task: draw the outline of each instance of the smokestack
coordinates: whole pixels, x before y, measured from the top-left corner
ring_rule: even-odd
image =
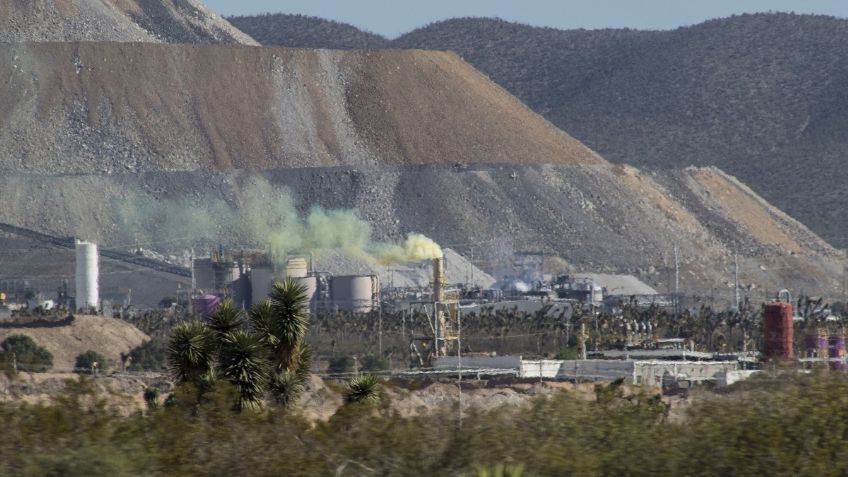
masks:
[[[434,300],[438,302],[444,301],[444,297],[445,281],[443,263],[443,258],[435,258],[433,261],[433,278]]]

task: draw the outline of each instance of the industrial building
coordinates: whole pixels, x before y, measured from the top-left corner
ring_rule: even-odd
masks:
[[[192,269],[195,295],[211,295],[233,299],[238,305],[246,309],[267,299],[271,292],[274,284],[289,277],[307,288],[310,312],[325,311],[343,311],[366,313],[373,311],[380,302],[380,283],[377,275],[336,275],[315,270],[310,256],[292,256],[287,259],[284,266],[279,266],[264,252],[228,252],[221,248],[208,258],[194,259]]]

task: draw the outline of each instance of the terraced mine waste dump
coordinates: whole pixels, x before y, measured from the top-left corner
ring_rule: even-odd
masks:
[[[460,19],[431,25],[392,41],[336,22],[284,14],[232,19],[256,39],[196,0],[0,0],[0,475],[846,475],[848,256],[833,246],[843,226],[830,223],[840,205],[838,170],[819,184],[814,159],[835,172],[842,151],[840,107],[845,54],[830,55],[847,28],[811,35],[813,25],[834,24],[820,19],[795,23],[792,16],[755,15],[666,32],[600,31],[558,32],[492,20]],[[805,44],[800,64],[773,52],[777,38],[755,34],[783,24],[780,37]],[[757,46],[722,33],[726,27],[755,28],[747,37],[774,39]],[[761,179],[756,164],[771,165]]]
[[[0,222],[60,236],[77,236],[128,249],[137,244],[171,254],[218,244],[267,248],[267,238],[231,223],[234,212],[275,206],[262,197],[277,193],[303,217],[314,207],[351,210],[371,227],[376,239],[399,242],[408,232],[421,232],[467,256],[474,245],[484,271],[497,274],[497,261],[513,251],[529,249],[551,255],[552,273],[576,270],[634,274],[661,291],[671,290],[667,273],[676,243],[682,270],[678,281],[692,292],[727,288],[734,252],[741,258],[746,286],[770,291],[788,287],[811,293],[830,294],[839,292],[837,252],[798,222],[774,208],[742,184],[715,168],[647,171],[612,164],[536,114],[452,53],[417,51],[326,51],[246,46],[89,42],[85,43],[8,43],[0,51],[0,72],[6,91],[0,99],[0,163],[6,172],[1,179],[5,207],[0,212]],[[201,226],[179,218],[187,215],[202,216]]]

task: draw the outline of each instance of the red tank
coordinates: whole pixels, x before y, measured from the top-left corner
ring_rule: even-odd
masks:
[[[764,316],[764,347],[763,354],[766,359],[795,359],[793,348],[794,334],[794,329],[792,305],[788,303],[778,302],[771,302],[765,305]]]

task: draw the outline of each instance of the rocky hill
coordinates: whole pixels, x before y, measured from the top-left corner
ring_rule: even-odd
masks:
[[[389,47],[390,42],[385,38],[376,34],[361,30],[354,26],[340,22],[310,16],[282,14],[268,14],[256,16],[236,16],[226,18],[232,25],[243,31],[250,31],[252,37],[262,44],[267,45],[277,45],[296,48],[322,48],[342,50],[357,49],[372,49]]]
[[[91,41],[191,43],[229,43],[257,44],[250,37],[232,26],[228,22],[196,0],[4,0],[0,5],[0,42]]]
[[[848,43],[848,21],[828,17],[785,14],[759,14],[731,17],[671,31],[600,30],[594,31],[539,28],[492,19],[468,18],[439,22],[404,35],[388,44],[391,48],[421,48],[454,51],[539,113],[611,161],[658,168],[715,165],[735,175],[772,203],[798,218],[835,245],[848,247],[848,210],[841,192],[848,125],[848,97],[843,86],[848,70],[844,60]],[[257,32],[267,44],[287,45],[285,37],[274,35],[273,17],[238,20],[247,33]],[[315,34],[296,44],[313,48],[337,44],[339,34],[348,39],[352,34],[337,30],[322,42]],[[369,47],[381,46],[376,40]]]

